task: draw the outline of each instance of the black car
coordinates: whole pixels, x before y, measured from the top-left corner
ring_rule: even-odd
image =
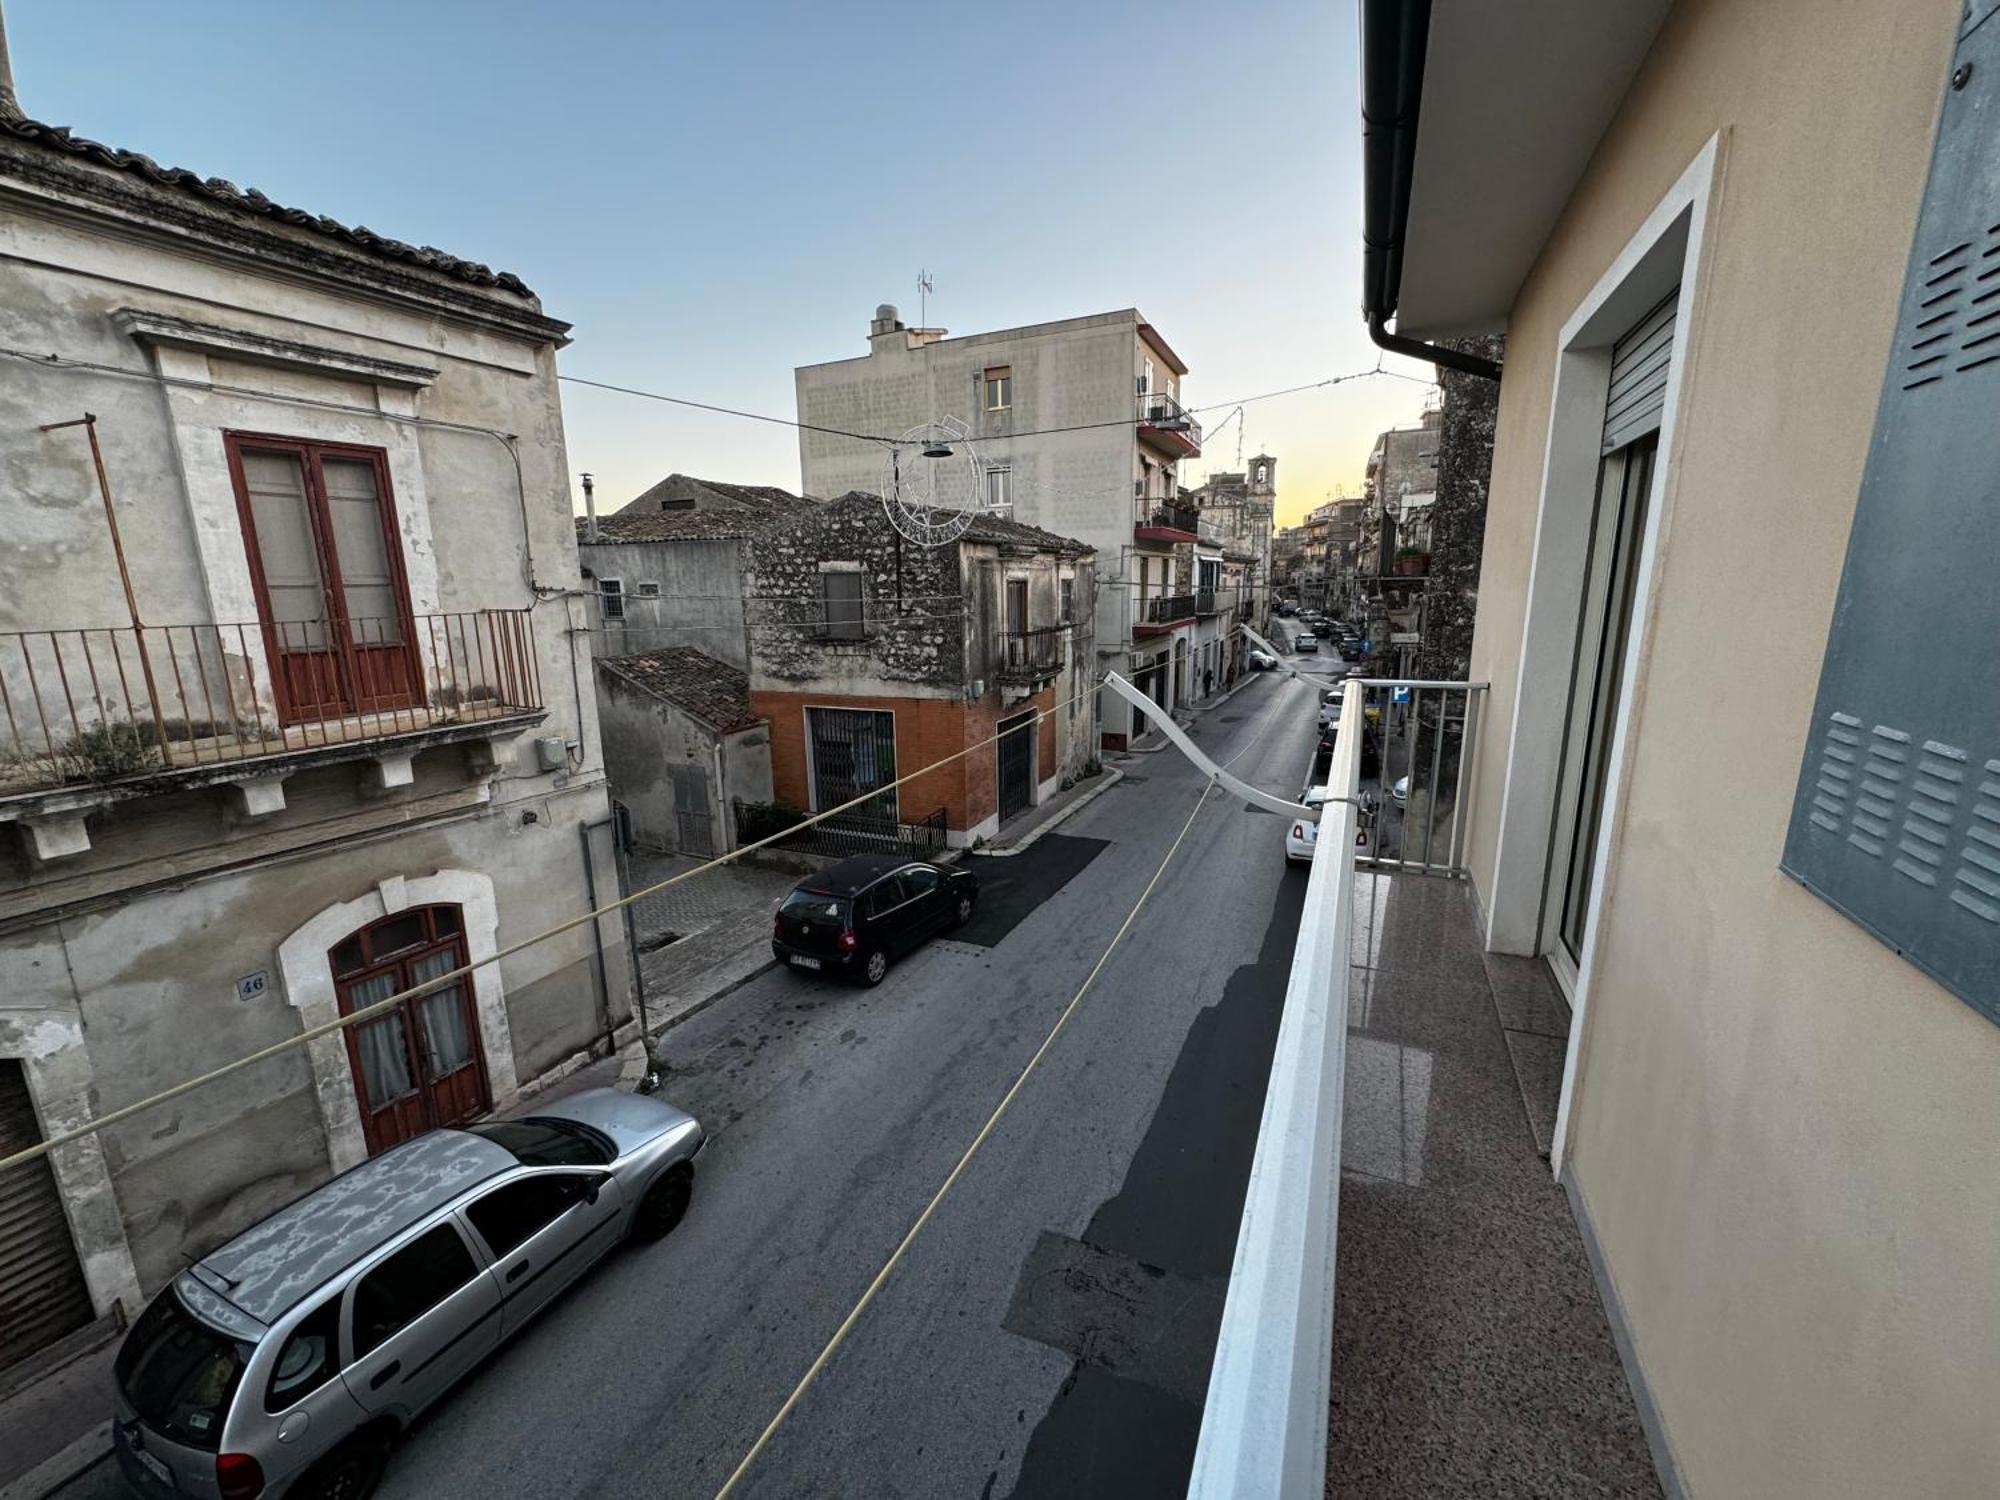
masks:
[[[1338,640],[1338,651],[1344,661],[1358,661],[1365,655],[1365,643],[1360,637],[1348,636]]]
[[[972,916],[979,885],[972,873],[892,856],[871,854],[851,857],[801,882],[780,904],[774,923],[772,949],[776,958],[791,968],[842,973],[869,985],[880,984],[892,962],[938,931],[963,925]]]

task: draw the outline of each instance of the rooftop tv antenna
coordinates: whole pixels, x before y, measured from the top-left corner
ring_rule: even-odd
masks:
[[[971,441],[971,427],[965,422],[936,414],[936,388],[930,371],[933,337],[928,322],[928,298],[935,289],[931,273],[922,269],[917,278],[920,306],[919,324],[929,417],[923,425],[909,429],[891,446],[884,468],[882,489],[885,512],[901,536],[922,546],[935,547],[951,544],[966,532],[979,501],[983,470]]]

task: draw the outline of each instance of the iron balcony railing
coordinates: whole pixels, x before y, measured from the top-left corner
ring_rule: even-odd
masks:
[[[1193,593],[1155,597],[1143,602],[1141,618],[1144,624],[1166,624],[1193,617],[1196,612],[1196,597]]]
[[[1176,434],[1191,448],[1198,453],[1202,440],[1201,424],[1176,398],[1163,392],[1146,392],[1137,397],[1138,421],[1142,429]]]
[[[1071,627],[1058,625],[1008,633],[1001,640],[1001,658],[996,674],[1001,681],[1013,684],[1043,681],[1058,675],[1064,664],[1065,642]]]
[[[536,711],[543,707],[529,610],[479,610],[379,619],[111,627],[0,633],[0,796],[262,758],[344,744],[367,743],[446,726]]]
[[[1138,528],[1167,529],[1188,533],[1190,537],[1199,537],[1200,511],[1169,498],[1140,496],[1137,502],[1135,524]]]

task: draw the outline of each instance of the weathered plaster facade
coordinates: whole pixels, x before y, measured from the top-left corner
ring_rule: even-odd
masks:
[[[130,628],[84,432],[38,428],[94,412],[136,602],[148,626],[166,717],[220,726],[172,765],[50,778],[51,751],[122,726],[152,728],[135,672],[124,705],[102,683],[40,742],[12,741],[0,772],[0,1056],[21,1057],[44,1132],[63,1131],[334,1016],[327,948],[373,917],[433,899],[459,908],[474,960],[586,910],[586,858],[602,895],[617,890],[608,837],[579,835],[607,815],[573,535],[554,360],[565,332],[514,279],[285,211],[12,126],[0,136],[0,348],[32,358],[0,358],[0,672],[14,707],[50,699],[47,635],[6,634],[88,630],[99,647]],[[359,1102],[343,1050],[331,1038],[281,1055],[52,1153],[79,1259],[98,1311],[135,1304],[178,1264],[356,1158]],[[341,445],[380,454],[394,517],[384,541],[409,616],[507,619],[515,701],[463,715],[447,681],[471,691],[500,669],[419,625],[407,646],[419,693],[393,714],[282,713],[225,433]],[[486,1091],[494,1105],[624,1024],[627,987],[620,923],[581,928],[481,969],[473,980]],[[139,656],[114,646],[98,665],[135,667]],[[204,668],[207,706],[187,708]]]

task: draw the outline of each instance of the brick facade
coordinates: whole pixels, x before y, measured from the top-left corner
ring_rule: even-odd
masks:
[[[752,690],[751,711],[769,721],[773,795],[778,802],[802,808],[813,808],[805,709],[815,707],[893,712],[897,775],[901,778],[976,744],[980,746],[898,788],[899,820],[910,823],[943,806],[948,828],[962,836],[995,816],[998,805],[998,746],[988,743],[1002,721],[1033,709],[1048,713],[1057,706],[1054,686],[1003,707],[997,691],[969,701],[952,698],[859,695]],[[1045,783],[1057,775],[1057,724],[1047,716],[1037,725],[1037,780]]]

